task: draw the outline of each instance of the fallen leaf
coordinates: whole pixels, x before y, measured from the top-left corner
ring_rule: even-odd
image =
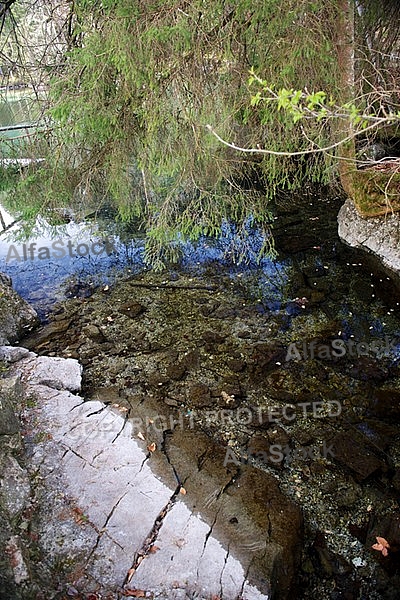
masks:
[[[127,582],[129,583],[131,580],[136,571],[136,569],[135,568],[131,568],[131,570],[130,568],[127,574]]]
[[[234,395],[229,395],[227,392],[223,391],[222,390],[221,395],[222,399],[227,403],[225,404],[229,404],[235,401]]]
[[[161,549],[158,546],[154,545],[153,545],[149,548],[149,552],[150,554],[154,554],[159,550]]]
[[[185,495],[187,494],[187,491],[186,490],[182,485],[180,489],[180,494]]]
[[[150,444],[147,448],[147,449],[149,452],[153,452],[155,451],[157,447],[156,442],[155,444],[154,442]]]
[[[386,539],[379,536],[376,536],[377,543],[372,545],[372,549],[376,550],[381,552],[383,556],[387,556],[388,554],[388,548],[390,548],[390,546]]]
[[[145,438],[141,432],[139,432],[137,436],[137,437],[143,441],[145,441]]]
[[[144,598],[145,596],[145,591],[137,589],[133,590],[125,590],[121,593],[125,596],[129,597]]]

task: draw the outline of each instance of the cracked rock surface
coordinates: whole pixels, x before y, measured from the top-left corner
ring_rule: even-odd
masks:
[[[25,446],[28,454],[25,469],[12,464],[22,486],[20,505],[15,501],[15,511],[21,513],[21,536],[10,535],[5,542],[13,589],[1,588],[0,598],[67,598],[118,598],[143,592],[142,597],[173,599],[185,598],[266,600],[270,598],[289,598],[294,588],[302,537],[302,518],[299,508],[281,493],[275,478],[249,465],[224,465],[225,452],[205,434],[194,430],[148,431],[138,436],[133,423],[118,411],[98,400],[86,400],[75,394],[80,383],[81,367],[78,361],[22,354],[9,370],[22,378],[26,402],[23,412]],[[145,420],[144,409],[137,403],[137,415]],[[30,475],[27,488],[19,471]]]

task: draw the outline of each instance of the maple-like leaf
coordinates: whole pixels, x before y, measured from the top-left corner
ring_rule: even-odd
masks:
[[[387,556],[388,554],[388,550],[390,546],[386,539],[379,536],[376,536],[377,543],[372,545],[372,548],[376,550],[381,552],[383,556]]]

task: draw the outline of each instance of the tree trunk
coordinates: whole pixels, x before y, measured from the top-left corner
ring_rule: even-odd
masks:
[[[355,72],[355,37],[354,14],[355,6],[353,0],[337,0],[336,50],[340,75],[341,93],[340,104],[345,104],[354,100]],[[339,173],[342,185],[346,192],[353,197],[353,189],[351,171],[354,170],[355,148],[355,143],[352,139],[351,141],[339,147],[338,155],[339,163]],[[351,122],[347,117],[339,120],[336,133],[338,140],[347,137],[353,133],[353,127]]]

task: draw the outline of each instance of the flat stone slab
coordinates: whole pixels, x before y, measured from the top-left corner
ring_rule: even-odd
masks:
[[[76,359],[65,359],[54,357],[35,356],[22,362],[24,369],[28,371],[28,382],[32,385],[37,385],[41,384],[57,390],[68,390],[75,393],[81,389],[81,381],[82,367]]]
[[[35,406],[28,411],[28,429],[25,434],[30,453],[30,469],[39,480],[37,491],[40,497],[37,519],[38,544],[49,565],[64,565],[66,587],[82,594],[98,593],[107,598],[122,598],[138,590],[139,597],[174,599],[186,598],[236,600],[268,600],[273,592],[276,598],[289,598],[294,583],[292,579],[297,559],[293,548],[298,548],[302,523],[299,509],[281,494],[276,479],[247,465],[224,467],[225,452],[203,434],[190,430],[173,430],[163,441],[146,433],[147,439],[123,413],[97,400],[86,400],[70,392],[80,386],[81,366],[74,360],[28,356],[15,363],[12,369],[20,373],[26,394],[37,399]],[[144,420],[146,409],[138,407],[138,416]]]

